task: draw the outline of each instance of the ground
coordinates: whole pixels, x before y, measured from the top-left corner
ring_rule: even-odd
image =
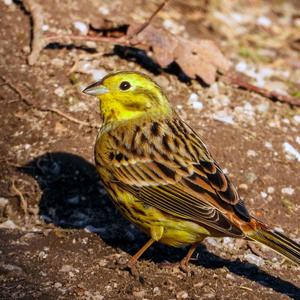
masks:
[[[101,44],[87,43],[86,47],[65,45],[52,45],[43,50],[35,66],[29,66],[26,59],[30,51],[31,19],[20,1],[4,1],[0,2],[0,72],[1,78],[0,101],[0,171],[0,299],[296,299],[300,299],[300,269],[273,252],[249,242],[229,238],[217,239],[209,238],[200,246],[190,265],[190,275],[182,273],[176,264],[185,254],[188,249],[176,249],[156,244],[138,261],[139,279],[132,277],[126,268],[126,262],[146,240],[145,236],[120,216],[105,194],[93,164],[93,147],[98,129],[92,125],[101,123],[96,100],[82,94],[81,90],[100,76],[114,70],[137,70],[149,74],[163,87],[179,114],[201,134],[213,155],[231,178],[252,214],[280,230],[293,239],[300,241],[300,181],[300,111],[297,107],[277,102],[223,82],[219,80],[210,87],[193,80],[190,84],[180,81],[176,75],[162,70],[159,74],[143,67],[109,43]],[[253,83],[281,92],[299,96],[300,85],[299,24],[299,1],[238,1],[233,5],[231,1],[177,1],[172,2],[156,17],[157,24],[185,37],[213,39],[237,70],[249,76]],[[76,1],[40,1],[44,14],[45,32],[79,34],[73,23],[80,20],[79,27],[84,30],[90,19],[97,20],[117,13],[143,22],[160,2],[134,1],[130,2],[116,1]],[[62,112],[77,119],[66,118],[54,111]]]

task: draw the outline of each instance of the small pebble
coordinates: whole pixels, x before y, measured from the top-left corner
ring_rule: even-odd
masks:
[[[59,97],[63,97],[65,94],[64,89],[61,87],[57,87],[54,91],[55,94]]]
[[[234,116],[230,115],[223,111],[220,111],[215,114],[214,113],[213,119],[224,123],[227,124],[234,124],[233,117]]]
[[[139,298],[144,298],[146,294],[146,291],[145,290],[142,290],[138,291],[133,291],[133,293],[132,293],[134,297]]]
[[[98,8],[98,11],[103,15],[108,15],[110,12],[109,8],[106,6],[102,6]]]
[[[11,0],[5,0],[3,1],[5,5],[9,6],[13,4],[13,1]]]
[[[281,189],[282,194],[291,195],[293,195],[295,191],[294,188],[290,187],[286,187]]]
[[[189,296],[187,292],[185,291],[180,291],[176,294],[176,298],[179,299],[187,299]]]
[[[19,227],[11,220],[8,220],[0,224],[0,228],[11,229],[15,229]]]
[[[260,192],[261,197],[264,199],[268,196],[268,194],[264,192]]]
[[[273,194],[275,192],[275,188],[271,186],[267,188],[267,191],[269,194]]]
[[[4,207],[8,204],[9,200],[3,197],[0,197],[0,207]]]
[[[264,264],[264,260],[260,257],[256,255],[251,253],[248,253],[244,255],[245,258],[249,263],[254,264],[258,266],[262,266]]]
[[[55,288],[59,288],[62,287],[62,283],[58,282],[57,281],[54,285]]]
[[[295,115],[293,118],[293,120],[296,122],[294,123],[300,124],[300,115]]]
[[[86,23],[79,21],[75,21],[73,24],[73,26],[81,33],[79,34],[85,35],[87,34],[89,29]]]
[[[199,97],[196,93],[192,93],[189,98],[188,101],[189,104],[192,104],[194,102],[198,102],[199,101]]]
[[[198,102],[193,102],[192,105],[193,108],[199,110],[201,110],[203,108],[203,104],[201,102],[197,101]]]
[[[61,68],[64,66],[64,60],[63,60],[59,58],[55,58],[51,60],[51,64],[54,66]]]
[[[264,16],[260,16],[256,21],[256,24],[264,27],[270,27],[272,23],[272,21],[268,18]]]
[[[256,151],[249,149],[247,152],[247,156],[250,157],[256,157],[257,155]]]
[[[283,143],[283,148],[286,154],[287,159],[297,159],[295,160],[300,161],[300,153],[290,144],[286,142]]]
[[[154,296],[157,296],[161,295],[161,291],[159,287],[155,287],[154,286],[153,291]]]
[[[296,137],[296,141],[300,146],[300,136],[298,136]]]
[[[273,147],[272,143],[268,142],[265,142],[264,144],[267,149],[272,150],[273,148]]]
[[[45,24],[42,25],[42,30],[44,31],[48,31],[49,29],[49,25]]]

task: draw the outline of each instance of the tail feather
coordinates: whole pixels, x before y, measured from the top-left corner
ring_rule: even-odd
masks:
[[[254,229],[246,235],[251,239],[257,241],[269,247],[275,251],[289,259],[299,265],[300,265],[300,245],[294,241],[277,231],[268,228],[263,224],[255,220],[256,225]]]

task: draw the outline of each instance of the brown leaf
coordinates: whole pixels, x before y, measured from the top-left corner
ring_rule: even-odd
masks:
[[[163,29],[154,26],[151,24],[147,27],[135,37],[131,38],[131,42],[135,44],[146,44],[153,52],[153,57],[161,67],[165,67],[174,61],[175,61],[189,77],[194,78],[198,76],[204,80],[208,85],[215,81],[217,70],[225,72],[230,68],[231,64],[229,60],[227,60],[212,40],[189,40],[185,38],[178,37]],[[139,27],[133,26],[135,27],[130,26],[128,34],[132,34]]]

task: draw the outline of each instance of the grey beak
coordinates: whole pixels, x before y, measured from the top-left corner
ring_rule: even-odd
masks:
[[[99,81],[92,84],[85,88],[82,92],[89,95],[96,96],[105,94],[109,92],[109,91],[105,86],[101,85],[102,81]]]

